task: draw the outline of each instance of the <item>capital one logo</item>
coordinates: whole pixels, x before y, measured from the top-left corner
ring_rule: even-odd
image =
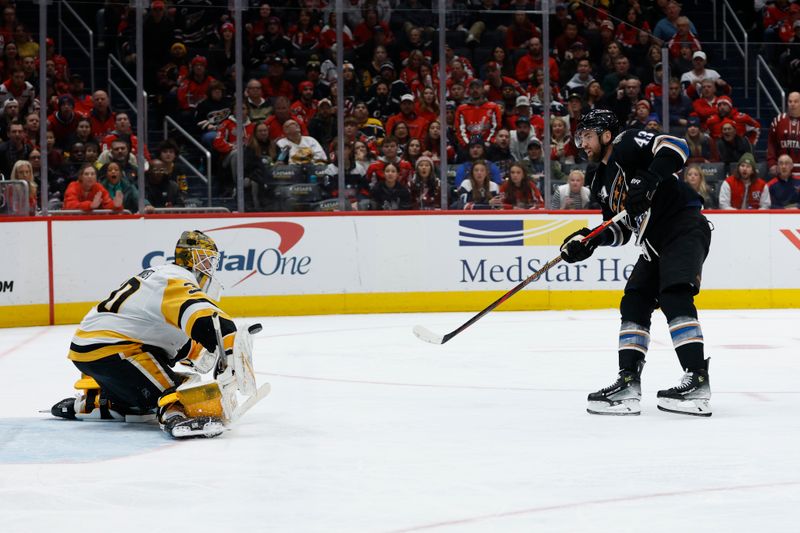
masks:
[[[289,253],[305,234],[304,226],[293,222],[275,221],[256,222],[206,229],[202,231],[213,237],[220,248],[220,255],[217,270],[242,274],[238,280],[230,285],[234,287],[257,274],[264,276],[304,276],[310,272],[311,257],[295,255]],[[238,237],[247,236],[246,243],[259,243],[259,236],[268,236],[271,240],[277,235],[278,241],[277,246],[263,247],[254,246],[243,249],[236,248],[232,249],[219,245],[225,242],[225,232],[235,231]],[[145,255],[142,261],[142,268],[148,268],[154,264],[154,260],[161,259],[166,262],[174,260],[173,252],[151,251]]]
[[[800,229],[795,230],[787,229],[781,229],[780,231],[794,246],[800,250]]]

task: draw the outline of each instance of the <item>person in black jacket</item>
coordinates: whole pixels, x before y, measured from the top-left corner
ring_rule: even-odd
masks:
[[[154,212],[154,208],[173,207],[183,207],[185,203],[183,195],[177,183],[168,179],[166,166],[163,161],[157,159],[153,159],[150,164],[150,168],[145,173],[146,178],[145,189],[145,213],[150,213]]]
[[[384,168],[384,180],[379,180],[371,187],[371,204],[373,210],[382,210],[386,211],[393,210],[409,210],[412,206],[411,196],[408,188],[399,182],[399,168],[393,163],[387,163]]]
[[[601,204],[604,220],[608,220],[625,210],[626,216],[589,241],[582,240],[591,230],[584,228],[567,237],[562,246],[562,258],[570,263],[586,260],[598,246],[615,246],[626,244],[633,234],[643,250],[628,279],[620,305],[621,323],[619,338],[619,376],[613,384],[588,395],[588,412],[593,414],[640,415],[641,384],[640,379],[648,344],[652,312],[660,306],[666,317],[676,353],[685,373],[680,385],[657,393],[658,409],[675,413],[702,416],[711,416],[708,360],[704,356],[703,336],[693,298],[700,290],[702,267],[709,250],[711,233],[707,219],[701,213],[702,201],[699,195],[676,176],[690,154],[686,142],[676,137],[643,130],[627,130],[617,136],[620,124],[612,111],[595,109],[582,116],[576,129],[576,139],[592,164],[587,173],[592,198]]]
[[[273,149],[269,136],[269,127],[261,121],[254,128],[251,136],[244,148],[244,157],[243,162],[245,191],[249,190],[249,196],[245,197],[252,200],[252,211],[266,211],[267,177],[267,168],[273,163],[270,154]]]

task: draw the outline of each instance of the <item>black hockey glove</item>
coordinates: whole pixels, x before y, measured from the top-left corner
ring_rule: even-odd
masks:
[[[654,194],[660,180],[657,175],[647,170],[641,170],[629,182],[625,204],[625,208],[627,212],[631,217],[635,217],[646,212],[650,206]]]
[[[582,228],[566,237],[560,249],[562,259],[569,263],[574,263],[582,261],[589,258],[597,247],[597,241],[593,239],[585,242],[581,242],[583,238],[591,233],[590,228]]]

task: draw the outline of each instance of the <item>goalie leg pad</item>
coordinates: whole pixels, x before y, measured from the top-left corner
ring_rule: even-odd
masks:
[[[226,423],[230,420],[236,407],[236,399],[235,392],[215,382],[201,384],[189,383],[180,386],[174,391],[164,395],[159,400],[159,409],[165,414],[173,410],[180,410],[188,418],[207,417],[216,418]],[[170,409],[174,406],[178,409]]]

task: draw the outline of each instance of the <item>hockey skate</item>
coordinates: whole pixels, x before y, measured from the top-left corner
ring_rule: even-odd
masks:
[[[667,412],[696,416],[710,417],[712,413],[709,402],[711,396],[709,376],[708,372],[709,358],[704,361],[704,368],[693,372],[685,372],[681,382],[678,386],[668,389],[658,391],[657,395],[658,409]]]
[[[602,415],[614,415],[621,416],[638,415],[642,412],[640,408],[641,390],[641,373],[644,361],[637,364],[637,371],[621,370],[616,381],[609,386],[589,394],[587,412],[591,414]]]
[[[106,421],[132,422],[136,423],[147,422],[155,419],[155,411],[147,411],[135,413],[129,412],[124,413],[113,407],[110,401],[95,394],[90,394],[87,401],[87,395],[82,395],[66,398],[55,404],[50,411],[53,416],[73,420]]]
[[[222,434],[226,428],[220,419],[213,417],[196,417],[190,418],[180,415],[174,415],[167,419],[161,426],[164,431],[174,438],[178,439],[198,437],[212,438]]]

